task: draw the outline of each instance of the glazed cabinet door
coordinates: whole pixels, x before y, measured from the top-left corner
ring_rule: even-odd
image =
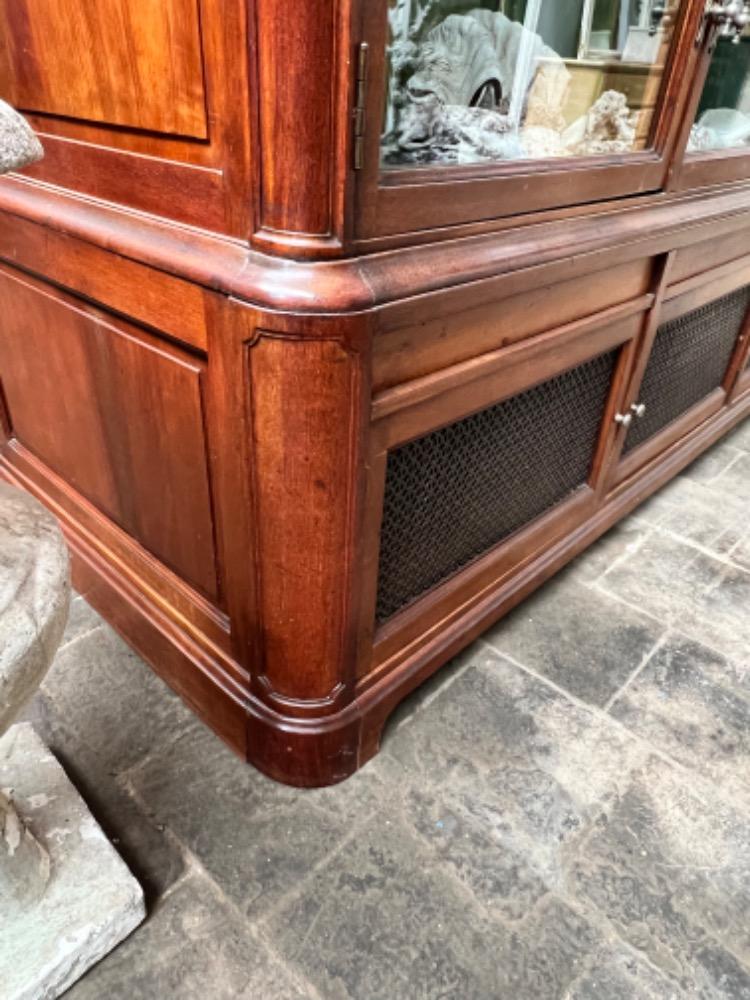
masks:
[[[742,389],[750,331],[750,257],[745,257],[726,265],[686,279],[672,281],[667,287],[661,309],[656,311],[646,335],[623,412],[624,419],[616,446],[622,448],[614,484],[625,481],[735,399]]]
[[[216,231],[248,235],[250,228],[246,16],[243,0],[64,0],[0,0],[0,96],[29,116],[45,147],[45,159],[27,173],[38,179],[93,196]]]
[[[388,335],[376,349],[375,382],[384,385],[374,396],[367,525],[366,594],[363,604],[360,673],[376,672],[415,643],[490,600],[500,602],[498,586],[523,577],[523,567],[587,520],[599,506],[603,471],[617,430],[615,420],[639,336],[653,296],[648,294],[462,361],[460,336],[451,341],[449,320],[441,320],[441,351],[458,359],[435,372],[393,384],[395,369],[404,365],[389,355]],[[514,299],[508,299],[472,320],[469,313],[461,324],[476,345],[480,324],[488,331],[519,326],[530,317],[513,319]],[[643,285],[643,267],[623,269],[623,280]],[[410,335],[402,329],[393,340],[394,347]],[[564,308],[560,285],[554,289],[559,309]],[[553,304],[537,301],[539,317]],[[415,366],[415,355],[404,353],[404,363]]]
[[[664,184],[698,58],[695,39],[703,10],[703,0],[570,0],[379,0],[363,4],[354,155],[360,178],[357,238],[383,241],[405,232],[421,232],[661,189]]]
[[[718,0],[708,5],[700,36],[702,56],[699,71],[678,150],[677,186],[683,189],[713,185],[750,178],[750,4],[741,0]]]

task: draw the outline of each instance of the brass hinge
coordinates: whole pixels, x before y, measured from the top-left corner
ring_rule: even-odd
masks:
[[[364,165],[364,147],[366,108],[366,99],[368,72],[369,44],[365,42],[360,44],[358,51],[355,87],[354,126],[353,140],[354,170],[361,170]]]

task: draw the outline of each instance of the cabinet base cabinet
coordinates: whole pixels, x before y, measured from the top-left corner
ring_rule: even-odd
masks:
[[[588,0],[573,19],[566,3],[444,0],[109,0],[0,2],[0,97],[24,111],[46,154],[23,173],[0,177],[0,475],[34,493],[56,514],[70,539],[76,587],[208,725],[244,758],[271,777],[300,787],[343,781],[377,751],[388,716],[400,699],[750,413],[750,29],[729,3],[605,4],[604,22]]]
[[[688,238],[668,220],[627,247],[614,222],[610,248],[598,255],[558,256],[539,266],[509,257],[495,268],[454,254],[444,280],[425,266],[421,248],[371,263],[276,264],[251,256],[237,272],[221,258],[227,245],[215,243],[217,281],[201,279],[202,245],[176,275],[146,259],[143,227],[139,245],[113,250],[115,218],[97,234],[88,208],[56,229],[3,207],[0,195],[0,474],[40,498],[60,519],[73,551],[74,585],[207,724],[247,761],[280,782],[317,787],[346,779],[376,753],[390,713],[419,684],[750,413],[750,218],[709,217]],[[247,274],[255,266],[254,290],[231,282]],[[380,301],[365,301],[380,281]]]
[[[378,752],[383,730],[392,710],[425,679],[530,594],[736,425],[750,414],[750,394],[743,403],[718,415],[676,445],[635,479],[610,495],[594,514],[542,552],[453,621],[391,670],[381,672],[374,682],[360,682],[351,701],[332,714],[308,718],[290,716],[273,709],[229,678],[220,659],[213,658],[209,649],[163,612],[161,602],[133,581],[133,565],[126,572],[113,555],[102,554],[101,539],[92,539],[83,524],[61,507],[42,479],[23,473],[24,458],[5,454],[1,471],[7,480],[33,493],[60,517],[73,555],[73,585],[210,727],[247,761],[275,780],[302,787],[326,786],[346,779]]]

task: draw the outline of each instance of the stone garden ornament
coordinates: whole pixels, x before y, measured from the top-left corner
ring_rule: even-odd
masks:
[[[68,552],[60,529],[52,515],[30,496],[0,480],[0,996],[5,1000],[53,1000],[143,921],[143,896],[140,888],[91,815],[61,766],[28,724],[11,725],[41,683],[54,658],[67,621],[70,595]]]
[[[69,596],[67,551],[55,522],[33,515],[24,496],[0,482],[0,738],[4,735],[20,709],[33,695],[52,661],[67,619]],[[42,893],[50,875],[49,855],[22,822],[8,795],[0,788],[0,903],[12,917],[14,904],[27,904]],[[43,158],[42,146],[25,119],[6,103],[0,99],[0,175],[27,166]]]
[[[18,170],[37,162],[43,158],[43,147],[33,131],[23,117],[4,101],[0,100],[0,174]]]
[[[11,725],[41,683],[54,658],[67,622],[70,594],[68,550],[57,522],[36,500],[0,480],[0,996],[5,1000],[53,1000],[143,921],[144,907],[142,890],[110,844],[61,767],[28,724]],[[0,100],[0,173],[16,170],[42,159],[42,146],[24,119]]]
[[[0,481],[0,738],[7,731],[21,709],[35,692],[53,659],[67,620],[69,599],[68,554],[59,529],[53,519],[22,493]],[[3,919],[13,918],[19,907],[26,907],[42,896],[50,876],[50,860],[48,852],[27,827],[14,806],[10,794],[0,783],[0,906],[4,910]]]

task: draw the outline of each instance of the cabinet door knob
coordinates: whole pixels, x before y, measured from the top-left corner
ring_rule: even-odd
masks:
[[[634,416],[630,413],[625,414],[617,413],[614,418],[616,423],[624,427],[629,427],[631,424]]]
[[[633,403],[631,406],[631,410],[634,416],[640,419],[645,415],[646,411],[646,404],[641,402],[642,403]]]

